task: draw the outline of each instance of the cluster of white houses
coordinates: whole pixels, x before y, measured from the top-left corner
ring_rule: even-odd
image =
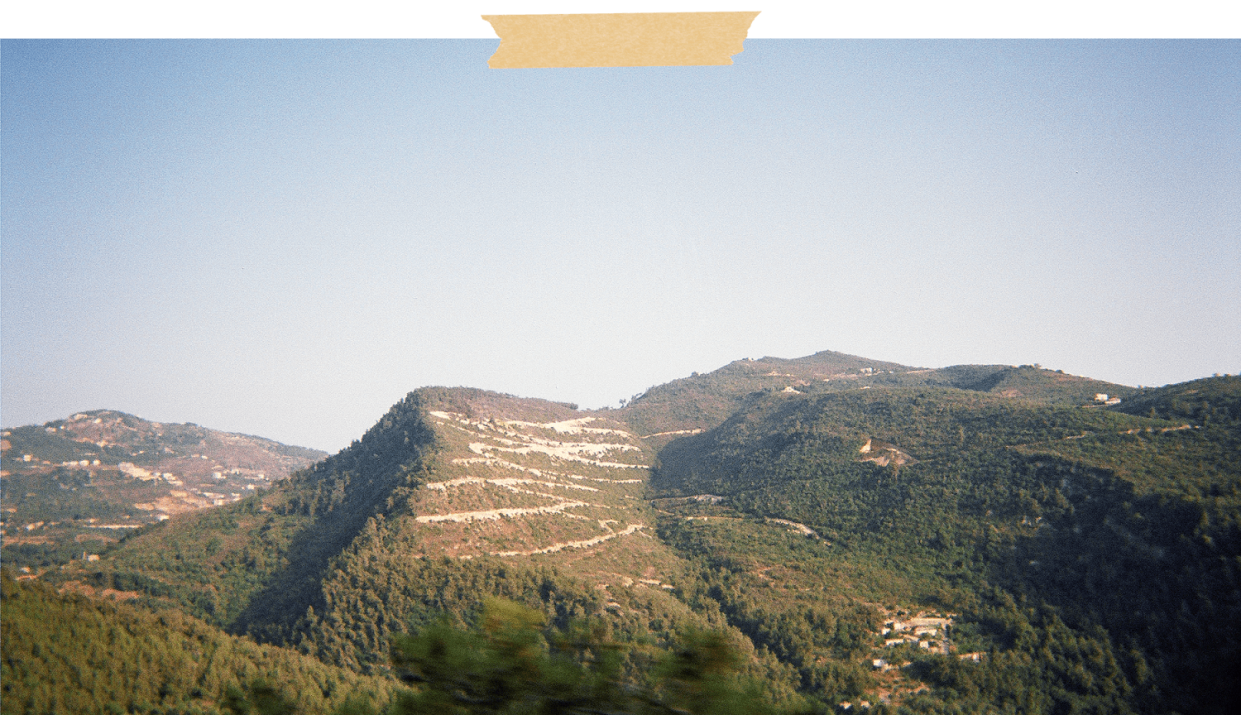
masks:
[[[951,645],[947,636],[947,629],[953,625],[951,614],[947,617],[933,616],[921,616],[902,620],[894,620],[887,622],[881,632],[880,636],[891,636],[884,639],[884,647],[894,647],[906,644],[915,644],[921,649],[945,655],[951,653]],[[871,661],[874,668],[885,672],[894,668],[886,659],[876,658]],[[957,655],[960,659],[980,662],[986,653],[972,652]]]
[[[892,647],[905,644],[915,644],[921,649],[948,654],[949,644],[945,630],[952,625],[952,619],[948,617],[915,617],[903,621],[895,620],[887,622],[881,632],[881,636],[892,636],[884,640],[884,647]]]

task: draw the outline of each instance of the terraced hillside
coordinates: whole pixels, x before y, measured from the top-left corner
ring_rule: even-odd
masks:
[[[613,539],[630,536],[652,527],[639,508],[651,455],[635,437],[617,425],[591,417],[543,423],[493,418],[473,419],[457,413],[430,410],[448,465],[436,474],[443,479],[425,484],[415,522],[426,525],[422,552],[467,557],[483,554],[494,556],[524,556],[595,547]]]
[[[322,581],[316,613],[288,627],[289,638],[314,646],[321,657],[350,665],[381,661],[388,635],[443,609],[458,613],[472,612],[483,595],[494,594],[515,599],[543,609],[554,624],[586,616],[604,617],[625,637],[671,636],[679,627],[726,627],[721,615],[697,613],[675,595],[686,582],[685,563],[656,537],[656,514],[644,499],[653,452],[620,424],[592,416],[577,417],[566,407],[478,392],[464,395],[459,391],[424,390],[414,394],[434,441],[434,455],[404,496],[402,505],[369,522]],[[382,605],[371,596],[384,593]],[[379,627],[355,627],[370,622]]]
[[[672,633],[677,623],[725,626],[719,613],[697,613],[673,594],[685,582],[684,562],[656,537],[656,514],[644,497],[655,452],[621,423],[553,403],[466,389],[425,388],[410,394],[351,447],[261,494],[210,514],[180,516],[133,537],[111,558],[60,575],[88,585],[133,584],[142,597],[177,605],[235,632],[248,632],[270,642],[296,645],[328,661],[365,669],[383,665],[389,636],[446,608],[463,614],[479,607],[485,595],[503,595],[551,610],[552,620],[607,613],[616,627],[629,634]]]
[[[581,412],[568,405],[465,388],[423,388],[409,394],[350,447],[245,500],[204,513],[178,515],[133,534],[105,559],[42,575],[65,590],[111,592],[157,608],[176,607],[220,626],[365,674],[385,675],[393,636],[447,619],[469,622],[492,595],[538,609],[553,628],[588,619],[613,643],[627,643],[625,670],[636,678],[650,665],[649,653],[704,628],[723,632],[771,700],[836,711],[882,705],[912,712],[1163,712],[1178,709],[1227,713],[1241,698],[1226,676],[1238,662],[1239,570],[1238,379],[1220,378],[1141,392],[1033,367],[972,366],[927,371],[864,363],[832,353],[794,361],[745,361],[636,399],[623,409]],[[1095,398],[1105,389],[1120,405]]]

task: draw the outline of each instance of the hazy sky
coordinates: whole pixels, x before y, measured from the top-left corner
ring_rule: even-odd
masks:
[[[827,349],[929,368],[964,363],[1030,363],[1127,384],[1157,385],[1241,370],[1241,41],[907,41],[749,40],[732,67],[490,71],[486,64],[498,40],[401,41],[5,41],[0,48],[0,322],[2,424],[12,427],[104,407],[335,451],[356,438],[408,391],[424,385],[466,385],[599,407],[667,381],[744,357],[796,357]]]

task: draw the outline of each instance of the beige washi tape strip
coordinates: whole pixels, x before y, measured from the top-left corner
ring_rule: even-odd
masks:
[[[731,56],[741,52],[749,27],[759,12],[688,12],[684,13],[502,15],[483,15],[501,39],[501,44],[488,63],[490,68],[538,68],[732,65]]]

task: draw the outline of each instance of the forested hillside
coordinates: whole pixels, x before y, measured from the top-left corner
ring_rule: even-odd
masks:
[[[613,654],[607,677],[655,700],[669,694],[648,679],[660,653],[695,652],[706,632],[737,658],[730,684],[748,677],[763,701],[794,710],[945,712],[1231,712],[1239,702],[1231,674],[1241,665],[1241,509],[1238,465],[1241,379],[1225,377],[1141,391],[1030,366],[961,366],[930,371],[822,352],[800,360],[746,360],[649,390],[620,409],[583,412],[569,405],[463,388],[424,388],[412,392],[349,448],[247,499],[206,512],[179,515],[130,535],[99,561],[46,571],[39,578],[68,590],[111,589],[160,614],[182,611],[235,635],[296,651],[359,676],[392,677],[393,644],[462,637],[499,596],[543,623],[533,641],[585,666],[595,658],[554,645],[560,634],[589,632]],[[447,666],[418,650],[423,675]],[[527,680],[523,686],[540,699],[550,691]]]
[[[6,569],[0,576],[0,620],[4,651],[0,664],[0,707],[6,713],[228,712],[259,701],[304,713],[329,713],[349,703],[383,705],[390,701],[394,685],[387,679],[370,678],[324,664],[296,652],[229,636],[199,621],[172,610],[150,611],[75,594],[59,594],[43,583],[15,581]]]
[[[755,393],[779,391],[791,394],[812,394],[878,387],[942,386],[995,394],[1003,397],[1033,399],[1045,404],[1076,405],[1092,404],[1099,393],[1122,398],[1138,392],[1133,388],[1044,369],[1036,365],[966,365],[935,369],[916,368],[829,351],[825,351],[799,359],[766,358],[738,360],[712,372],[694,375],[651,388],[627,401],[612,417],[628,424],[638,435],[664,437],[653,444],[662,445],[679,434],[716,427],[735,412]]]
[[[824,577],[870,597],[940,603],[962,613],[957,630],[979,638],[972,648],[1020,647],[1016,634],[1028,626],[1033,639],[1068,637],[1113,665],[1077,679],[1059,700],[1067,706],[1091,703],[1143,711],[1227,712],[1238,703],[1234,680],[1225,673],[1238,665],[1241,570],[1237,570],[1240,472],[1236,463],[1236,378],[1217,378],[1145,395],[1126,411],[1057,406],[941,388],[877,389],[807,397],[781,394],[759,396],[717,429],[672,443],[662,452],[652,485],[665,497],[707,493],[720,497],[713,516],[678,515],[666,529],[687,556],[703,553],[706,578],[732,587],[719,589],[753,624],[750,629],[813,647],[814,628],[799,640],[782,624],[799,615],[768,596],[748,574],[763,551],[731,525],[758,518],[791,520],[811,528],[832,546],[793,558],[768,558],[765,562],[797,563],[799,575],[818,562]],[[1038,672],[1061,662],[1058,655],[1024,669],[1007,665],[1006,676],[969,674],[972,666],[923,664],[912,670],[947,695],[998,698],[1026,687],[1046,688]],[[1206,416],[1207,425],[1183,421]]]

